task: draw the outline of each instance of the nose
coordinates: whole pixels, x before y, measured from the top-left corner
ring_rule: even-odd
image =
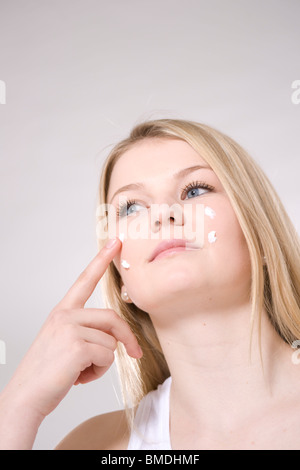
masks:
[[[184,216],[182,208],[180,204],[174,204],[170,205],[163,203],[165,204],[153,204],[151,207],[151,228],[153,232],[157,232],[162,227],[168,226],[171,224],[176,226],[180,226],[184,225]]]

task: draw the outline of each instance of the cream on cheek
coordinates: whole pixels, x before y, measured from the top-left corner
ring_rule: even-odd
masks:
[[[205,212],[205,216],[206,214],[209,218],[214,219],[214,218],[216,214],[214,210],[208,206],[206,206],[204,212]]]
[[[123,258],[122,260],[121,258],[121,265],[124,269],[128,270],[130,268],[130,264],[127,260]],[[120,233],[118,238],[121,240],[122,244],[123,244],[125,238],[125,234],[123,233],[124,232]]]
[[[122,267],[127,270],[130,268],[130,265],[128,261],[124,259],[122,259],[121,262]]]
[[[208,234],[208,242],[211,243],[215,243],[217,239],[216,235],[216,231],[210,231]]]
[[[206,206],[204,211],[205,215],[209,217],[210,219],[214,219],[216,215],[216,213],[211,207],[207,206]],[[208,242],[211,243],[215,243],[217,239],[216,235],[216,231],[213,230],[208,233]]]

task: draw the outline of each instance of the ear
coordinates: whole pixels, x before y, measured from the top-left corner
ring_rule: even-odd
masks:
[[[124,302],[129,303],[133,303],[128,294],[127,291],[126,287],[123,285],[122,284],[121,291],[121,297]]]

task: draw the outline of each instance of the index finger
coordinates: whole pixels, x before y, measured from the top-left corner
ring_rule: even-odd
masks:
[[[115,238],[108,241],[108,242],[97,254],[94,258],[82,272],[63,298],[59,303],[56,308],[83,308],[88,299],[91,295],[111,262],[121,248],[122,244],[119,238]]]

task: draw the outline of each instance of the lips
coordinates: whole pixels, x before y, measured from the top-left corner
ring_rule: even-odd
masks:
[[[149,262],[151,262],[161,254],[161,253],[174,249],[174,251],[181,251],[180,249],[185,249],[186,247],[186,243],[188,243],[184,240],[176,239],[172,239],[174,240],[167,240],[160,243],[155,249],[151,255]]]

